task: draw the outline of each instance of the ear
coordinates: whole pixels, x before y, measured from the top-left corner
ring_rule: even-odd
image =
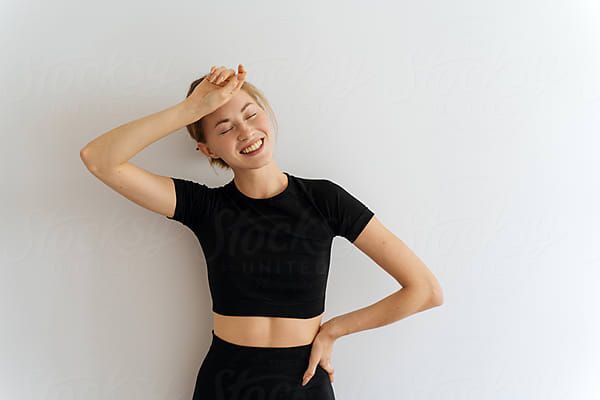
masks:
[[[197,142],[197,149],[201,151],[208,157],[211,158],[215,158],[217,159],[221,157],[211,151],[207,144],[199,142]]]

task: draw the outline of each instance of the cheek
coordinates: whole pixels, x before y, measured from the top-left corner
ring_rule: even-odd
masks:
[[[256,121],[259,125],[267,127],[270,126],[270,122],[268,118],[265,114],[261,114],[259,117],[257,114],[257,118]]]

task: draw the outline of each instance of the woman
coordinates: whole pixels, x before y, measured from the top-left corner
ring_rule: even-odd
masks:
[[[334,342],[341,336],[386,325],[413,314],[442,304],[442,293],[436,278],[413,252],[398,238],[383,226],[370,209],[332,180],[302,178],[280,170],[272,158],[275,140],[269,119],[273,112],[261,92],[245,80],[247,72],[240,63],[238,73],[224,67],[212,67],[209,74],[193,82],[184,101],[167,109],[123,125],[96,138],[81,151],[81,158],[93,174],[116,191],[137,204],[186,225],[198,238],[206,258],[214,321],[211,344],[197,375],[193,399],[269,398],[274,399],[334,399],[331,357]],[[344,236],[399,282],[401,289],[373,305],[322,322],[332,239],[336,236]],[[156,175],[132,164],[127,161],[148,145],[185,126],[211,164],[233,170],[234,178],[226,185],[214,188],[193,181]]]

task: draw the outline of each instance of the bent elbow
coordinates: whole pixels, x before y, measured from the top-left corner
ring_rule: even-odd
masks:
[[[86,147],[84,147],[84,148],[80,150],[80,158],[86,166],[90,165],[91,164],[90,157],[90,149]]]
[[[442,290],[439,284],[440,283],[435,283],[435,284],[431,286],[430,302],[434,307],[439,306],[441,306],[444,302],[444,298]]]

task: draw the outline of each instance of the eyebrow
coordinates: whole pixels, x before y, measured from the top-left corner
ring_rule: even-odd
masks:
[[[225,122],[229,122],[230,120],[226,118],[226,119],[221,120],[216,123],[215,126],[216,127],[220,124]],[[254,104],[251,102],[249,102],[245,104],[241,110],[242,114],[246,108],[247,107],[252,104]]]

